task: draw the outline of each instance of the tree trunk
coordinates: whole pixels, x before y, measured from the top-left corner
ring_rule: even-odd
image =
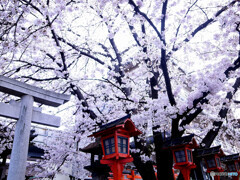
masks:
[[[148,161],[145,163],[142,162],[141,158],[139,153],[132,153],[132,155],[134,159],[134,161],[133,161],[135,166],[140,174],[143,180],[156,180],[155,172],[154,171],[152,162]]]
[[[3,160],[2,159],[2,164],[0,166],[0,180],[3,180],[7,178],[5,178],[6,174],[6,167],[7,169],[6,164],[7,155],[2,158]]]
[[[173,163],[173,159],[171,150],[167,149],[163,149],[163,145],[164,141],[161,133],[159,133],[154,136],[155,151],[156,153],[157,170],[157,174],[158,180],[165,179],[169,180],[173,180],[173,174],[172,169]]]

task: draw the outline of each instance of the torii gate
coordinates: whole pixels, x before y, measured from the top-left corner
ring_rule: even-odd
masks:
[[[16,103],[18,102],[8,104],[0,103],[0,116],[6,117],[18,120],[16,124],[12,151],[10,161],[10,165],[7,180],[24,180],[25,178],[26,166],[28,151],[31,122],[45,125],[49,126],[58,127],[60,126],[60,117],[55,116],[42,113],[40,108],[33,107],[33,101],[47,105],[56,107],[69,101],[71,95],[65,95],[46,90],[12,79],[0,75],[0,91],[8,94],[16,96],[21,97],[21,103]]]

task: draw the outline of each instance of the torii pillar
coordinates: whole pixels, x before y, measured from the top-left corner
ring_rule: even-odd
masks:
[[[26,166],[28,151],[30,131],[32,121],[39,124],[44,124],[49,126],[60,127],[60,119],[61,118],[41,113],[38,109],[33,107],[33,101],[47,105],[56,107],[70,100],[70,96],[56,93],[51,91],[44,90],[40,88],[2,76],[0,76],[0,91],[8,94],[17,96],[21,97],[21,101],[20,105],[15,104],[9,105],[2,103],[0,105],[0,116],[9,117],[14,119],[18,119],[15,130],[13,145],[10,161],[10,163],[7,180],[25,180]]]

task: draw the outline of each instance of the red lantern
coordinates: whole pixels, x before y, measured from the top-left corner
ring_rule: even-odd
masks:
[[[218,172],[223,172],[224,170],[221,165],[220,158],[221,157],[223,157],[225,155],[221,148],[221,146],[217,146],[217,147],[208,148],[204,149],[201,149],[197,150],[198,157],[203,157],[205,161],[207,168],[207,173],[210,173],[211,171]],[[220,180],[220,176],[214,176],[214,179],[216,180]]]
[[[114,179],[115,180],[120,180],[122,176],[122,172],[125,164],[133,161],[133,159],[130,154],[129,149],[130,149],[130,145],[129,138],[133,136],[136,136],[142,133],[142,132],[138,130],[135,126],[133,122],[130,118],[130,115],[129,115],[122,118],[101,126],[99,131],[92,134],[91,136],[97,137],[101,137],[101,142],[103,153],[103,157],[101,161],[100,160],[101,164],[105,164],[109,165],[113,173]]]
[[[221,161],[225,163],[227,166],[228,173],[229,172],[231,172],[235,174],[236,172],[236,175],[231,177],[233,178],[231,179],[235,180],[239,180],[239,163],[240,159],[239,154],[232,154],[234,155],[229,155],[222,158],[221,157]]]
[[[170,148],[172,150],[174,161],[175,162],[173,167],[176,169],[179,169],[183,175],[184,179],[185,180],[189,180],[190,178],[190,173],[191,169],[196,168],[196,166],[193,162],[192,149],[197,148],[198,146],[193,134],[191,134],[191,135],[179,138],[177,138],[172,140],[166,141],[165,146],[166,148]]]

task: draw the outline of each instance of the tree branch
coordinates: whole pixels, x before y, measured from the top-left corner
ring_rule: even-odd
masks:
[[[217,136],[220,129],[223,123],[223,121],[215,121],[214,120],[213,125],[215,128],[210,130],[204,138],[201,143],[201,146],[206,147],[210,147],[216,136]],[[232,100],[233,96],[237,91],[237,90],[240,86],[240,77],[238,78],[237,78],[233,86],[233,92],[228,92],[226,97],[229,101]],[[238,58],[234,63],[235,66],[231,67],[228,68],[225,72],[227,78],[230,72],[230,71],[234,71],[238,68],[240,67],[240,49],[238,53]],[[221,119],[225,119],[227,116],[227,114],[229,109],[230,108],[226,107],[226,103],[223,103],[222,108],[219,113],[219,117],[220,115]],[[240,31],[238,28],[240,27],[240,23],[239,23],[236,28],[236,32],[237,30],[239,34],[239,46],[240,44]]]
[[[201,146],[206,148],[210,147],[215,138],[218,134],[219,131],[223,123],[223,121],[214,121],[213,123],[214,129],[211,129],[203,139],[201,143]],[[234,90],[233,92],[228,92],[226,98],[227,99],[230,101],[237,90],[240,86],[240,78],[237,78],[233,86]],[[219,115],[221,119],[225,119],[227,115],[229,108],[225,107],[226,105],[226,103],[223,103],[222,108],[219,113]]]
[[[163,43],[165,47],[162,47],[161,50],[161,66],[165,80],[166,87],[169,100],[169,101],[172,106],[176,105],[176,102],[173,95],[172,90],[171,84],[170,80],[167,66],[166,61],[166,46],[165,37],[163,37]],[[164,34],[165,28],[166,15],[167,7],[168,0],[165,0],[163,4],[162,11],[162,18],[163,16],[161,23],[161,33]]]
[[[180,120],[184,118],[186,119],[182,121],[180,125],[182,127],[185,125],[190,124],[198,114],[200,114],[202,110],[201,108],[197,108],[193,113],[189,115],[189,112],[197,107],[197,106],[200,102],[201,104],[208,103],[208,100],[206,99],[207,95],[211,92],[207,91],[209,92],[203,92],[201,97],[193,101],[193,107],[189,109],[189,108],[183,113],[180,115],[181,114],[177,114],[177,118],[176,118],[171,121],[175,121],[174,125],[175,133],[174,131],[176,137],[180,137],[184,132],[184,130],[180,132],[178,129],[178,125]],[[240,66],[239,67],[240,62],[240,58],[239,58],[234,61],[233,66],[230,66],[224,73],[228,79],[229,76],[231,71],[233,71],[237,70]],[[240,85],[239,86],[240,81],[239,83],[240,80],[237,79],[234,85],[233,84],[234,91],[233,93],[235,93]],[[226,114],[228,110],[229,109],[223,109],[219,112],[219,116],[221,113],[224,118],[223,113]],[[227,98],[230,100],[231,98],[232,100],[232,93],[230,92],[229,92],[226,97]]]
[[[70,87],[72,90],[73,94],[77,95],[77,97],[81,102],[82,100],[82,106],[88,109],[83,109],[83,113],[84,112],[88,113],[91,119],[93,120],[97,118],[97,116],[93,111],[89,109],[89,106],[86,100],[82,94],[78,87],[71,83],[70,82]],[[58,66],[62,68],[63,66],[63,71],[67,72],[68,69],[67,68],[65,55],[63,51],[60,51],[61,58],[62,60],[62,64],[58,63]],[[55,29],[51,29],[52,34],[54,39],[57,46],[61,48],[58,38],[54,30]],[[64,78],[67,80],[68,79],[68,75],[66,74],[64,74]],[[47,54],[50,58],[55,59],[54,57],[49,54]],[[49,23],[50,23],[50,20],[48,16],[47,18]],[[97,122],[98,125],[100,125],[102,124]],[[51,26],[51,24],[48,25]]]
[[[61,79],[59,77],[55,77],[42,79],[34,78],[30,76],[20,76],[23,78],[29,79],[40,82],[45,81],[49,81]]]
[[[161,41],[163,41],[162,35],[160,33],[157,28],[154,24],[148,17],[145,13],[141,12],[137,5],[135,4],[133,0],[129,0],[129,4],[133,6],[134,7],[134,11],[144,17],[150,25],[154,30]]]
[[[214,22],[215,18],[219,16],[231,6],[232,6],[237,2],[240,0],[235,0],[233,1],[226,6],[225,6],[218,11],[217,12],[213,18],[209,19],[200,25],[194,30],[193,31],[191,34],[192,38],[193,37],[202,30],[206,28],[209,25]],[[170,57],[173,51],[177,51],[180,47],[173,47],[172,51],[168,53],[168,57]],[[191,40],[188,38],[186,38],[182,41],[184,42],[188,42]]]
[[[59,40],[73,48],[75,50],[79,52],[80,54],[90,58],[94,60],[100,64],[103,65],[105,64],[103,61],[95,57],[90,54],[84,52],[80,50],[77,46],[66,41],[64,38],[57,36],[58,40]],[[109,68],[111,68],[110,66]]]
[[[186,13],[185,14],[183,19],[185,19],[188,14],[193,6],[199,1],[197,0],[188,8],[188,9]],[[175,36],[176,39],[178,36],[179,31],[182,24],[181,22],[177,28]],[[176,40],[173,45],[173,49],[175,45]]]

